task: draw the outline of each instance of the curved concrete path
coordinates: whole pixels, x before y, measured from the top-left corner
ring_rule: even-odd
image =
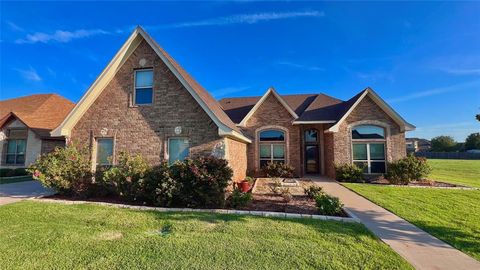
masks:
[[[15,202],[26,199],[31,198],[53,194],[52,190],[47,189],[42,186],[39,182],[35,181],[26,181],[24,182],[13,183],[7,184],[0,184],[0,205],[2,205]]]
[[[417,269],[454,270],[469,270],[480,269],[480,262],[474,259],[427,233],[401,218],[379,206],[330,179],[325,177],[312,177],[311,179],[318,185],[323,187],[326,192],[334,196],[339,197],[344,204],[346,209],[353,213],[362,223],[378,237],[409,262]]]

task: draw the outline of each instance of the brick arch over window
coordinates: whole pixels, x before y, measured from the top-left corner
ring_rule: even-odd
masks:
[[[289,164],[290,145],[289,140],[290,140],[289,133],[288,129],[282,126],[273,125],[269,125],[267,126],[263,126],[255,130],[255,153],[254,157],[255,161],[255,168],[259,170],[261,169],[259,164],[260,162],[260,133],[264,131],[271,130],[278,130],[284,132],[285,136],[284,140],[285,148],[285,164]]]

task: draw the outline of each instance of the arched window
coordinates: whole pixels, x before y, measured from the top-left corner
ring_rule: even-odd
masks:
[[[271,129],[269,130],[264,130],[259,133],[259,155],[260,167],[264,167],[268,162],[281,163],[285,163],[285,132],[280,130]]]
[[[372,125],[360,125],[352,128],[352,141],[353,159],[353,163],[364,168],[364,172],[369,174],[384,173],[386,172],[386,165],[385,130],[383,127]]]

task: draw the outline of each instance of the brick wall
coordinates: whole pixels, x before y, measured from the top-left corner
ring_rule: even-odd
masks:
[[[360,124],[372,124],[385,127],[387,136],[386,143],[386,156],[388,162],[400,159],[406,156],[405,137],[405,133],[400,130],[400,126],[379,107],[370,97],[366,96],[358,105],[340,126],[338,132],[325,134],[326,142],[325,148],[329,151],[325,154],[330,158],[326,159],[327,165],[326,172],[329,177],[334,177],[334,164],[351,163],[352,159],[351,136],[351,127]],[[333,161],[331,158],[333,155]]]
[[[55,140],[51,139],[51,140],[44,139],[42,140],[41,149],[41,154],[49,153],[53,151],[55,148],[60,147],[64,147],[65,145],[65,140],[63,139],[59,140]]]
[[[239,181],[245,179],[247,170],[247,144],[242,142],[237,141],[229,138],[225,138],[226,150],[226,158],[229,162],[229,166],[233,169],[233,181]]]
[[[210,154],[214,146],[223,139],[218,136],[218,129],[215,124],[174,75],[146,42],[142,42],[122,66],[100,95],[75,126],[72,131],[72,139],[76,139],[91,146],[94,158],[94,137],[115,137],[114,155],[124,150],[134,154],[140,154],[152,163],[157,163],[166,158],[168,137],[185,137],[189,139],[191,156],[204,155]],[[145,68],[153,68],[154,76],[154,105],[133,107],[131,103],[134,87],[134,69],[142,68],[139,64],[140,59],[146,59]],[[182,134],[176,135],[173,131],[178,126],[182,127]]]
[[[297,175],[301,175],[302,171],[301,154],[299,150],[301,146],[300,139],[300,128],[296,125],[292,125],[293,118],[280,102],[275,98],[273,94],[270,94],[258,109],[246,123],[246,127],[242,128],[243,133],[253,139],[252,143],[248,145],[247,150],[248,162],[248,166],[247,166],[249,174],[258,175],[260,170],[259,165],[258,143],[256,137],[259,130],[266,127],[279,128],[283,129],[287,132],[286,151],[287,163],[294,167]]]

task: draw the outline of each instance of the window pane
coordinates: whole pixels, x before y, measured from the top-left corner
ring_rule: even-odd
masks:
[[[23,138],[27,137],[27,129],[12,129],[10,130],[9,131],[9,135],[8,133],[9,138]]]
[[[173,164],[175,161],[179,160],[183,160],[187,158],[189,154],[189,143],[188,139],[182,138],[172,138],[170,139],[169,140],[169,150],[168,148],[169,154],[169,164]]]
[[[16,140],[9,140],[8,143],[7,149],[7,153],[15,153],[16,151]]]
[[[262,131],[260,134],[260,141],[283,141],[285,140],[283,131],[275,130],[269,130],[265,131]]]
[[[305,132],[305,142],[317,142],[318,136],[318,134],[316,130],[308,130],[306,131]]]
[[[378,126],[368,125],[360,125],[352,129],[352,138],[355,139],[385,139],[384,128]]]
[[[136,71],[136,73],[135,80],[136,78],[135,86],[138,87],[152,87],[153,85],[153,71],[151,70],[146,70],[144,71]]]
[[[385,173],[385,162],[371,162],[371,173]]]
[[[262,144],[264,145],[260,145],[260,158],[271,158],[271,146],[269,143],[268,145]]]
[[[20,154],[24,154],[25,153],[25,149],[26,143],[25,145],[25,140],[17,140],[16,143],[17,141],[17,146],[16,153]]]
[[[97,139],[97,164],[102,165],[111,165],[111,160],[113,153],[113,139],[111,138],[103,138],[101,139]]]
[[[260,160],[260,168],[262,168],[268,164],[269,161],[270,163],[270,160]]]
[[[150,104],[152,103],[153,95],[153,89],[151,88],[139,88],[141,89],[136,89],[135,94],[135,104]]]
[[[370,159],[373,160],[385,160],[384,145],[383,143],[377,144],[370,144]]]
[[[353,144],[353,159],[356,160],[367,160],[367,145],[365,144]]]
[[[364,173],[368,173],[368,163],[366,162],[354,162],[354,164],[360,168],[362,168]]]
[[[25,155],[21,154],[23,155],[17,155],[16,158],[16,164],[24,164],[25,162]]]
[[[6,164],[15,164],[15,155],[7,154],[6,157]]]
[[[285,156],[284,151],[284,145],[273,145],[273,157],[276,158],[282,158],[282,160]]]

